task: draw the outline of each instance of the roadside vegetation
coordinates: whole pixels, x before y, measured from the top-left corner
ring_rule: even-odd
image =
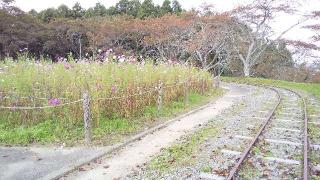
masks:
[[[142,128],[151,124],[159,117],[167,117],[191,107],[201,104],[212,96],[221,94],[221,90],[212,89],[212,76],[207,72],[190,66],[177,64],[160,64],[156,65],[146,62],[137,62],[133,58],[121,63],[110,57],[110,62],[101,63],[97,62],[76,62],[72,59],[57,63],[26,61],[21,60],[17,63],[10,60],[6,60],[0,64],[1,99],[0,106],[0,144],[57,143],[67,142],[68,143],[81,142],[83,138],[83,120],[82,93],[88,92],[91,102],[90,107],[94,139],[100,143],[109,143],[125,135],[136,132]],[[159,94],[159,86],[161,86],[163,106],[158,112],[157,101]],[[186,86],[189,90],[189,105],[185,104],[184,98]]]
[[[175,167],[179,167],[191,165],[196,159],[196,154],[199,150],[199,148],[208,138],[215,137],[220,131],[222,125],[216,122],[211,122],[190,136],[185,137],[186,139],[181,143],[172,146],[166,149],[158,156],[153,159],[148,165],[150,170],[153,171],[153,170],[158,171],[161,173],[165,173],[174,168]],[[204,167],[204,171],[212,171],[207,169],[209,167]]]
[[[310,93],[320,98],[320,84],[318,83],[301,83],[286,81],[269,79],[257,78],[252,78],[232,77],[222,77],[221,79],[226,82],[230,82],[241,83],[259,85],[271,85],[279,87],[290,88],[296,90],[304,91],[308,93]]]

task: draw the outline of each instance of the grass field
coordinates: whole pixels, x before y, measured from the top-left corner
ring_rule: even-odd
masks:
[[[259,84],[272,85],[280,87],[291,88],[291,89],[300,90],[310,93],[320,98],[320,84],[314,83],[300,83],[284,81],[268,79],[258,78],[247,78],[229,77],[222,77],[221,79],[226,82],[248,83],[251,84]]]
[[[158,122],[160,117],[165,118],[199,105],[203,103],[214,96],[221,95],[221,90],[212,89],[212,79],[209,73],[190,66],[166,64],[154,65],[150,63],[143,64],[137,63],[79,63],[71,62],[49,63],[36,63],[25,61],[16,62],[8,61],[0,64],[0,144],[6,145],[49,144],[47,143],[58,144],[62,143],[73,144],[83,142],[83,119],[82,96],[83,92],[88,92],[91,100],[90,105],[94,142],[98,144],[109,144]],[[162,86],[163,109],[157,110],[158,87],[161,82]],[[185,85],[188,85],[190,104],[185,106],[184,99]],[[67,104],[78,100],[81,100],[73,104]]]

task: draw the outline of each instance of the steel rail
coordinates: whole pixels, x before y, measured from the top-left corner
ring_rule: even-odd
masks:
[[[303,150],[304,148],[303,153],[303,175],[302,179],[304,180],[308,180],[309,172],[308,154],[309,150],[308,133],[308,120],[307,107],[306,102],[303,96],[299,93],[293,90],[287,88],[283,88],[295,94],[301,98],[299,99],[302,99],[304,107],[304,127],[303,134],[304,132],[303,143],[303,147],[304,145]]]
[[[242,154],[240,159],[234,167],[230,172],[226,180],[230,180],[235,179],[235,176],[238,171],[239,170],[241,165],[247,157],[255,144],[258,140],[265,128],[268,124],[273,116],[275,111],[279,105],[282,99],[282,97],[278,91],[275,88],[271,87],[266,87],[276,92],[278,96],[278,100],[276,104],[268,116],[266,121],[260,129],[259,131],[253,140],[248,147]],[[307,180],[309,175],[308,158],[309,143],[308,142],[308,123],[307,106],[304,98],[298,93],[290,89],[286,88],[281,88],[287,90],[297,95],[301,99],[302,99],[304,106],[304,131],[303,129],[304,135],[303,140],[304,144],[303,157],[304,157],[303,164],[303,180]]]
[[[276,92],[277,96],[278,96],[278,100],[274,107],[273,108],[270,112],[265,122],[256,135],[250,144],[242,154],[240,159],[234,167],[230,172],[228,178],[227,176],[227,180],[231,180],[235,178],[235,176],[239,169],[241,165],[247,157],[249,154],[251,150],[255,144],[258,140],[260,136],[270,121],[273,116],[275,111],[279,105],[282,99],[282,97],[279,92],[275,89],[271,87],[266,87]]]

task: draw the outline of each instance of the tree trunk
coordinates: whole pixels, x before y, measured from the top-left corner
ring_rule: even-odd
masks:
[[[249,64],[244,64],[244,70],[243,68],[244,74],[245,77],[250,77],[250,68]]]

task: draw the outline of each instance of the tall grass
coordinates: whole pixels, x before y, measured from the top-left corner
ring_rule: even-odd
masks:
[[[163,93],[164,103],[169,103],[180,98],[184,95],[184,85],[182,82],[188,81],[190,84],[190,91],[200,93],[204,81],[204,91],[210,90],[211,84],[211,78],[209,73],[190,66],[161,64],[155,66],[150,63],[143,64],[135,63],[109,63],[67,62],[53,63],[41,62],[37,63],[25,61],[14,62],[12,61],[6,61],[0,64],[0,106],[5,107],[36,107],[51,106],[53,108],[20,110],[18,109],[0,109],[0,124],[4,124],[9,127],[26,126],[30,126],[50,120],[74,124],[82,123],[83,112],[81,102],[63,106],[55,106],[81,99],[83,92],[89,92],[91,100],[91,108],[92,118],[94,126],[99,126],[99,119],[112,118],[130,118],[138,116],[144,113],[146,108],[155,105],[158,95],[157,88],[160,82],[163,84]]]

